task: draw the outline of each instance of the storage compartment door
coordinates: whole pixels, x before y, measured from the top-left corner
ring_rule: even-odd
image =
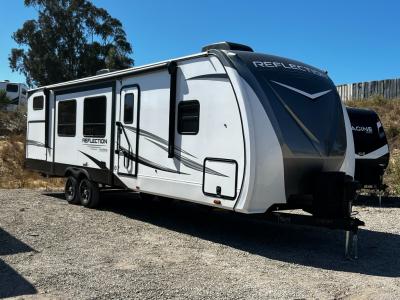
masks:
[[[226,199],[234,200],[236,198],[237,184],[238,163],[234,160],[215,158],[207,158],[204,160],[203,173],[203,193],[206,195],[219,198]]]

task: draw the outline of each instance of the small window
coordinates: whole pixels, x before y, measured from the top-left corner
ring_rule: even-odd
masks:
[[[65,101],[59,102],[58,107],[58,127],[57,131],[59,136],[63,136],[66,137],[71,136],[75,136],[76,132],[76,100],[67,100],[69,101]]]
[[[183,101],[179,103],[178,108],[178,132],[181,134],[194,135],[199,132],[199,124],[200,104],[196,99],[191,101]]]
[[[132,124],[133,122],[134,104],[134,94],[132,93],[127,93],[129,94],[125,94],[124,101],[124,123],[127,124]]]
[[[86,98],[84,100],[84,110],[83,133],[84,136],[97,137],[104,137],[106,132],[106,99],[105,95],[100,97]]]
[[[8,92],[17,93],[18,91],[18,85],[16,84],[7,84],[6,91]]]
[[[25,96],[27,95],[27,90],[23,89],[22,88],[21,94]]]
[[[44,97],[42,96],[38,96],[33,98],[33,110],[42,110],[44,105]]]

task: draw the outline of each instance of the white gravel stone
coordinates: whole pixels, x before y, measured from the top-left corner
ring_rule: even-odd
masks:
[[[286,299],[316,298],[323,299],[345,298],[354,299],[400,299],[400,202],[393,201],[381,208],[366,206],[355,207],[366,226],[359,232],[359,261],[344,260],[344,232],[305,227],[269,224],[231,213],[202,209],[197,205],[180,202],[168,204],[161,201],[142,201],[134,194],[103,192],[101,206],[97,211],[74,205],[66,205],[62,194],[28,190],[0,190],[0,297],[22,297],[46,299],[62,298],[99,299]]]

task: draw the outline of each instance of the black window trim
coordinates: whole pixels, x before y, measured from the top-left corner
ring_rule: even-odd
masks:
[[[44,109],[44,96],[42,95],[38,96],[35,96],[32,101],[32,107],[34,111],[39,111]],[[41,98],[41,107],[39,108],[35,108],[35,99],[39,99],[37,98]]]
[[[177,120],[177,132],[182,135],[196,135],[199,133],[200,127],[200,102],[197,100],[182,100],[184,101],[180,101],[178,105]],[[194,104],[198,105],[198,124],[197,131],[187,132],[183,132],[181,129],[181,124],[180,126],[181,120],[181,110],[183,105],[192,105]]]
[[[10,83],[9,82],[6,86],[6,92],[14,93],[18,93],[20,88],[18,84]],[[17,87],[15,91],[14,90],[10,91],[9,88],[9,86]]]
[[[77,100],[75,99],[70,99],[66,100],[60,100],[58,101],[57,110],[57,136],[62,137],[76,137],[77,121]],[[60,112],[59,107],[60,103],[64,103],[66,102],[74,102],[75,104],[75,131],[74,135],[62,134],[59,133],[59,114]],[[63,123],[62,125],[64,125]]]
[[[124,94],[124,101],[123,114],[124,112],[123,118],[124,124],[133,124],[134,122],[134,117],[135,99],[135,93],[131,92],[129,92]],[[128,95],[132,95],[133,98],[132,103],[132,115],[129,117],[132,119],[128,120],[131,122],[127,122],[126,119],[126,96]]]
[[[107,130],[107,97],[104,95],[97,95],[99,96],[95,96],[85,97],[83,100],[83,112],[82,129],[82,133],[83,137],[90,137],[99,138],[103,138],[106,136]],[[103,123],[87,123],[92,125],[97,124],[97,125],[101,124],[104,124],[104,129],[105,127],[104,134],[102,135],[85,135],[84,131],[85,125],[85,101],[88,100],[95,99],[98,98],[104,98],[105,100],[105,122]]]

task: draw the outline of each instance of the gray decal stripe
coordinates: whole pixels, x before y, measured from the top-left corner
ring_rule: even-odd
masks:
[[[178,151],[174,151],[177,158],[183,165],[196,171],[198,171],[202,172],[203,170],[203,165],[200,164],[194,161],[184,157],[182,157]],[[223,174],[209,168],[205,168],[205,172],[209,174],[210,174],[223,177],[230,177]],[[166,147],[155,142],[149,139],[148,140],[154,144],[167,152],[168,151],[167,147]]]
[[[41,147],[45,147],[45,144],[37,141],[31,140],[26,140],[26,144],[29,145],[31,145]]]
[[[271,80],[272,82],[293,91],[298,93],[311,99],[314,100],[322,96],[327,94],[333,90],[328,90],[312,94],[306,92],[296,88],[290,86],[276,81]]]
[[[196,76],[186,79],[187,80],[199,80],[216,79],[228,79],[228,75],[224,73],[216,73],[212,74],[207,74]]]
[[[165,145],[168,145],[168,141],[152,133],[142,129],[140,129],[140,135],[146,137],[150,138],[161,143]],[[197,157],[180,148],[176,146],[175,145],[175,150],[176,150],[190,156],[194,158],[198,158]],[[124,128],[136,133],[137,131],[137,129],[135,127],[124,125]]]
[[[187,173],[179,172],[181,171],[171,169],[158,164],[139,156],[138,157],[138,163],[156,169],[167,172],[179,174],[188,175]],[[129,153],[126,148],[120,147],[122,151],[128,152],[128,154],[126,154],[129,160],[136,161],[136,157],[134,153]]]
[[[86,153],[82,151],[78,151],[80,152],[84,155],[90,159],[98,166],[102,169],[107,169],[106,164],[105,162],[97,160],[97,159]]]
[[[18,104],[19,102],[19,96],[11,100],[9,104]]]
[[[319,144],[320,143],[318,139],[316,137],[303,123],[300,119],[290,108],[270,84],[266,81],[269,86],[275,95],[287,111],[294,120],[307,136],[313,141]],[[319,152],[319,151],[317,148],[316,150]]]

